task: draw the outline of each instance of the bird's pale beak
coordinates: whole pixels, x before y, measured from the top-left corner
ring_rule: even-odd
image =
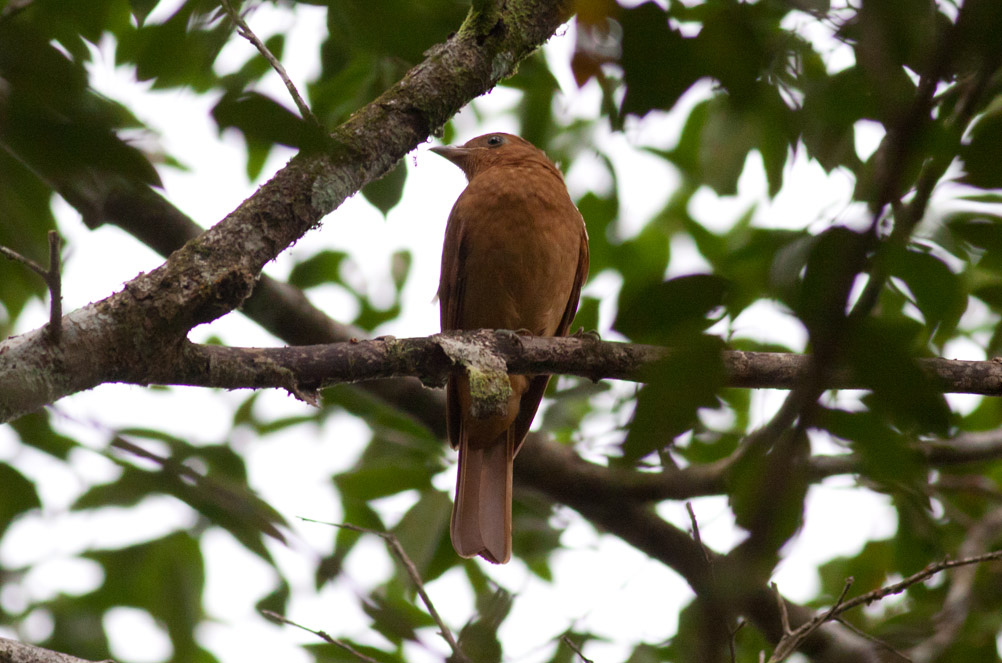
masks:
[[[459,146],[435,146],[430,148],[431,151],[445,158],[462,169],[471,152],[468,148]]]

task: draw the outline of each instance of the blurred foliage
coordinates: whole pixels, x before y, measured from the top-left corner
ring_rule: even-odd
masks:
[[[583,444],[588,422],[613,420],[609,462],[622,471],[714,463],[733,456],[761,412],[749,391],[725,388],[719,350],[801,351],[796,338],[743,334],[746,313],[765,307],[807,333],[807,349],[823,349],[864,380],[864,395],[832,395],[804,425],[859,460],[858,485],[888,495],[899,517],[895,534],[821,565],[815,607],[829,606],[851,576],[853,597],[957,552],[976,527],[999,509],[1002,463],[991,459],[931,471],[918,445],[933,438],[1002,427],[1001,401],[987,397],[963,410],[941,395],[916,367],[915,357],[1002,352],[1002,115],[1002,4],[994,1],[873,0],[829,5],[828,0],[629,2],[579,0],[575,51],[567,64],[535,53],[503,85],[519,94],[510,114],[524,136],[544,148],[566,171],[586,161],[599,184],[576,201],[590,228],[592,277],[613,275],[619,286],[609,302],[585,295],[575,327],[598,328],[605,305],[614,303],[611,330],[631,341],[667,345],[675,349],[636,391],[571,379],[554,380],[542,425],[559,444]],[[446,447],[427,427],[363,391],[340,386],[326,391],[322,409],[311,415],[275,419],[258,413],[256,393],[234,407],[231,435],[198,444],[163,431],[139,428],[105,432],[116,475],[86,489],[66,508],[75,515],[134,509],[159,496],[170,496],[190,515],[191,528],[115,548],[85,550],[78,555],[101,568],[101,581],[92,591],[0,604],[0,623],[21,634],[33,614],[45,613],[52,625],[43,645],[95,660],[111,658],[103,616],[118,605],[145,611],[166,631],[176,663],[215,661],[194,633],[209,620],[201,604],[206,578],[200,538],[209,527],[222,528],[275,572],[274,588],[257,606],[283,614],[294,590],[269,547],[284,540],[285,517],[253,493],[239,439],[306,429],[346,414],[366,421],[372,437],[353,465],[331,477],[345,523],[395,533],[425,582],[459,573],[475,595],[476,612],[458,632],[460,643],[476,662],[505,660],[497,629],[513,611],[530,609],[490,580],[478,563],[456,558],[448,539],[451,498],[432,481],[448,464]],[[209,121],[240,133],[247,147],[247,176],[255,180],[276,145],[322,150],[323,135],[300,118],[287,98],[272,98],[258,88],[271,69],[256,52],[229,74],[216,71],[221,50],[239,38],[214,0],[0,1],[0,244],[43,264],[47,261],[46,231],[56,227],[51,203],[119,178],[158,188],[158,168],[196,160],[198,155],[160,154],[129,139],[152,131],[126,107],[92,89],[91,74],[100,48],[152,89],[183,89],[215,100]],[[383,92],[459,27],[471,4],[460,0],[249,0],[238,4],[253,25],[255,9],[325,8],[327,36],[315,57],[320,72],[302,90],[322,125],[332,127]],[[752,529],[771,517],[768,545],[774,555],[802,524],[806,476],[778,476],[771,448],[743,456],[727,486],[738,522]],[[330,287],[358,304],[351,323],[368,331],[399,317],[412,254],[396,252],[382,271],[393,301],[373,297],[351,252],[325,250],[300,258],[288,281],[304,291]],[[342,640],[375,661],[400,661],[435,628],[404,569],[395,563],[385,583],[358,596],[380,644]],[[950,581],[916,585],[887,608],[845,614],[847,621],[904,652],[936,629]],[[851,180],[854,198],[829,216],[782,229],[770,221],[770,199],[787,194],[794,158]],[[1002,616],[999,569],[985,566],[970,587],[970,612],[940,660],[996,661]],[[621,196],[624,178],[607,136],[655,126],[635,152],[664,166],[673,178],[658,184],[662,206],[638,225]],[[538,579],[552,580],[561,538],[550,501],[526,495],[514,507],[514,553]],[[23,472],[16,454],[0,462],[0,540],[46,510],[44,479]],[[48,411],[13,421],[5,430],[28,451],[73,473],[74,454],[85,452]],[[46,299],[43,283],[20,264],[0,260],[0,332],[6,338],[28,305]],[[633,643],[627,663],[691,660],[705,628],[695,601],[680,614],[677,635],[666,643]],[[363,534],[340,528],[313,573],[317,588],[339,581]],[[766,185],[762,198],[709,220],[696,199],[739,200],[744,175],[761,166]],[[384,216],[400,202],[408,171],[404,162],[361,192]],[[907,206],[923,193],[920,175],[938,169],[943,183],[913,234],[889,235],[889,227],[908,224]],[[597,108],[566,111],[556,66],[568,64],[577,85],[594,87]],[[577,660],[567,641],[585,649],[600,637],[569,624],[563,640],[552,642],[553,663]],[[754,661],[769,645],[761,632],[748,626],[734,635],[735,661]],[[898,153],[856,147],[865,132],[909,134]],[[887,278],[862,320],[852,315],[866,272]],[[357,660],[333,643],[305,647],[317,661]],[[390,528],[378,505],[387,498],[407,501],[406,513]],[[681,249],[699,257],[698,273],[678,273],[672,262]],[[279,59],[290,47],[286,26],[264,40]],[[32,569],[0,567],[0,584],[17,587]],[[894,200],[872,233],[863,230],[889,189]],[[935,91],[927,107],[911,117],[925,76]],[[664,134],[670,116],[681,120],[678,136]],[[985,545],[999,545],[1000,532],[991,531]]]

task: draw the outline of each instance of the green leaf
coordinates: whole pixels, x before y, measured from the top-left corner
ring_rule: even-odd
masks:
[[[894,564],[894,548],[890,540],[868,541],[859,553],[852,557],[837,557],[821,565],[817,571],[822,584],[821,599],[826,605],[830,605],[841,593],[848,578],[854,578],[850,596],[859,595],[879,588],[887,582],[888,576],[896,572]]]
[[[361,500],[370,500],[396,494],[413,489],[423,489],[428,487],[430,478],[425,468],[417,465],[401,466],[391,461],[384,464],[371,463],[334,476],[334,481],[340,492]]]
[[[1002,188],[1002,169],[999,165],[1002,160],[1002,105],[997,105],[992,111],[980,117],[971,130],[969,142],[961,148],[960,156],[963,161],[965,173],[961,178],[962,182],[985,189],[993,189]]]
[[[551,524],[551,518],[553,514],[553,503],[546,499],[528,492],[514,500],[512,510],[512,543],[513,555],[517,556],[528,568],[531,572],[544,581],[551,582],[553,578],[551,563],[551,556],[559,547],[562,531]]]
[[[718,80],[732,97],[740,100],[747,99],[755,94],[762,71],[768,69],[773,58],[780,59],[786,54],[772,52],[789,43],[781,37],[778,21],[783,15],[767,3],[709,3],[699,8],[704,25],[695,40],[700,58],[708,74]]]
[[[590,270],[591,274],[597,274],[610,267],[615,268],[613,254],[614,250],[610,242],[610,229],[618,214],[618,197],[614,194],[602,198],[590,191],[577,201],[577,206],[586,222],[589,235]]]
[[[805,96],[800,116],[802,124],[802,138],[809,154],[828,172],[841,165],[847,166],[856,173],[862,163],[855,151],[854,130],[855,123],[863,119],[876,119],[879,112],[860,69],[856,67],[850,67],[833,75],[809,81],[805,88]]]
[[[942,341],[949,339],[966,308],[967,302],[961,279],[940,259],[928,252],[911,249],[895,252],[890,255],[890,275],[900,278],[907,286],[914,298],[914,303],[922,313],[930,333],[934,333]]]
[[[969,253],[969,260],[981,267],[1002,273],[1002,218],[994,213],[959,213],[949,216],[946,221],[946,226],[949,230],[951,235],[962,243]]]
[[[268,611],[281,615],[286,614],[290,598],[291,590],[288,580],[281,579],[274,590],[267,595],[256,602],[255,609],[257,612]]]
[[[159,0],[129,0],[129,4],[133,15],[136,19],[138,26],[142,28],[146,18],[149,15],[159,2]]]
[[[409,275],[413,260],[413,256],[409,250],[398,250],[391,256],[390,273],[398,297],[403,288]]]
[[[417,642],[416,629],[435,625],[434,620],[415,605],[399,597],[389,598],[373,592],[362,605],[362,609],[372,620],[372,628],[392,642],[398,645],[405,641]]]
[[[198,541],[188,533],[177,532],[157,540],[115,550],[103,550],[84,553],[82,557],[94,560],[103,567],[105,580],[100,592],[95,592],[92,597],[103,604],[104,609],[122,605],[135,607],[147,611],[167,628],[173,645],[173,661],[194,661],[199,647],[195,638],[196,626],[203,617],[202,600],[205,579],[204,564]]]
[[[18,435],[22,443],[35,448],[58,459],[64,460],[68,459],[70,451],[77,447],[78,443],[73,439],[58,433],[52,428],[48,410],[40,410],[17,418],[9,424]]]
[[[334,553],[329,557],[324,559],[318,567],[316,574],[316,588],[320,588],[329,580],[338,576],[341,572],[344,560],[354,547],[362,535],[360,532],[345,528],[336,528]],[[351,494],[340,493],[344,523],[378,532],[386,531],[386,527],[377,513],[363,500],[358,498]]]
[[[265,145],[280,144],[307,150],[319,150],[324,146],[327,140],[326,136],[317,126],[293,113],[284,106],[267,96],[254,92],[245,92],[238,94],[225,94],[212,110],[212,115],[221,130],[231,127],[241,130],[249,145],[253,142]]]
[[[298,288],[305,289],[328,283],[343,284],[340,272],[341,266],[348,257],[347,253],[341,251],[323,250],[296,264],[289,275],[288,282]]]
[[[624,288],[620,297],[619,313],[612,327],[638,343],[662,344],[674,337],[703,330],[717,322],[711,314],[722,305],[728,288],[727,280],[705,273],[671,279],[633,291]]]
[[[719,97],[711,100],[701,138],[698,157],[700,170],[704,182],[714,189],[718,195],[735,195],[737,191],[737,183],[743,171],[749,151],[756,146],[757,129],[742,113],[736,112],[725,98]]]
[[[902,434],[892,426],[890,421],[878,412],[872,411],[851,412],[837,409],[826,409],[818,416],[818,426],[828,431],[836,437],[847,441],[862,463],[862,475],[889,489],[899,490],[906,487],[925,485],[925,469],[920,454],[911,445],[911,438]]]
[[[395,449],[426,455],[435,455],[440,462],[446,446],[439,437],[412,416],[392,406],[383,400],[359,389],[346,386],[337,386],[323,391],[323,407],[328,408],[339,407],[352,414],[365,420],[373,430],[395,440]],[[378,449],[370,444],[366,453],[375,453]]]
[[[41,509],[41,503],[33,483],[11,466],[5,463],[0,463],[0,536],[1,538],[16,517],[33,509]]]
[[[379,179],[370,182],[363,187],[361,191],[366,200],[378,209],[385,216],[401,199],[407,175],[405,160],[401,160]]]
[[[459,633],[457,640],[459,645],[471,660],[480,663],[500,663],[502,651],[498,637],[498,628],[510,612],[513,600],[511,594],[502,589],[497,589],[493,594],[478,593],[477,600],[479,614],[476,619],[466,624]]]
[[[520,62],[517,73],[501,84],[523,91],[517,110],[520,122],[520,136],[538,146],[547,145],[552,137],[560,129],[555,126],[554,117],[551,108],[560,89],[557,79],[550,70],[542,50]]]
[[[838,330],[846,314],[845,308],[850,286],[856,275],[853,265],[862,265],[860,244],[863,240],[861,235],[847,228],[836,226],[816,236],[808,237],[789,243],[777,257],[773,267],[773,280],[809,331],[813,342],[826,338]]]
[[[623,10],[619,13],[618,20],[623,29],[621,64],[627,89],[622,104],[621,112],[643,116],[653,109],[671,109],[680,96],[705,73],[692,41],[683,37],[678,31],[669,27],[667,13],[654,2],[646,2],[634,8]]]
[[[285,522],[281,515],[249,489],[246,483],[246,473],[242,458],[226,446],[209,446],[197,448],[157,431],[127,430],[122,434],[166,441],[174,450],[172,454],[165,456],[150,454],[143,459],[159,464],[159,469],[151,471],[138,468],[123,460],[112,457],[122,468],[122,474],[114,481],[92,487],[78,498],[71,507],[76,510],[91,509],[107,506],[133,506],[150,496],[160,494],[172,495],[190,506],[212,523],[225,529],[248,549],[270,564],[272,559],[262,540],[261,534],[285,542],[281,529]],[[196,472],[187,465],[193,460],[208,467],[208,472]]]
[[[440,491],[431,489],[422,491],[421,497],[407,512],[396,526],[392,530],[425,583],[430,582],[455,565],[457,559],[449,538],[452,503],[448,495]],[[397,572],[407,583],[411,582],[402,568]]]
[[[47,265],[48,259],[47,231],[56,227],[50,206],[51,191],[27,168],[6,150],[0,150],[0,218],[4,219],[0,226],[0,244],[42,265]],[[47,291],[44,281],[24,265],[5,258],[0,261],[0,309],[6,309],[6,316],[0,314],[0,337],[6,338],[13,330],[12,326],[30,300],[43,300]]]
[[[635,413],[622,447],[624,463],[633,464],[651,452],[670,446],[676,436],[690,429],[697,422],[697,413],[700,408],[718,406],[716,392],[723,386],[725,377],[721,356],[722,344],[719,338],[702,336],[686,340],[685,344],[675,345],[669,355],[652,368],[650,377],[638,396]]]
[[[663,156],[674,164],[689,178],[699,181],[702,176],[702,164],[700,155],[702,150],[702,138],[710,112],[712,99],[708,99],[695,105],[687,117],[677,144],[673,150],[663,153]]]
[[[900,324],[889,320],[871,319],[859,326],[848,350],[848,357],[851,368],[873,392],[865,401],[875,411],[904,430],[915,433],[945,435],[951,422],[950,409],[943,395],[934,382],[916,363],[912,351],[917,324]]]

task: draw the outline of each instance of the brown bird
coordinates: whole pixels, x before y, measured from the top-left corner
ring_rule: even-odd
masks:
[[[478,137],[461,146],[430,148],[463,170],[469,182],[451,211],[446,228],[439,291],[442,330],[505,329],[542,336],[565,336],[576,312],[580,290],[588,271],[588,239],[584,220],[570,198],[561,173],[542,151],[520,137],[501,132]],[[459,468],[450,539],[460,557],[481,556],[493,563],[507,563],[511,552],[511,504],[513,460],[525,438],[550,377],[510,375],[512,394],[507,405],[507,414],[478,419],[471,414],[471,400],[467,376],[450,377],[447,387],[447,424],[450,443],[459,450]]]

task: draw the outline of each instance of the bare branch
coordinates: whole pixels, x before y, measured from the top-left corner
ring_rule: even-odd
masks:
[[[320,128],[321,124],[302,97],[281,63],[253,31],[235,8],[230,0],[220,0],[221,4],[236,27],[237,33],[251,43],[269,63],[281,78],[299,110],[301,117]]]
[[[787,620],[785,627],[786,632],[769,659],[769,663],[779,663],[793,654],[804,640],[824,624],[833,619],[835,615],[839,613],[839,609],[843,604],[844,598],[854,582],[852,577],[846,579],[841,593],[833,606],[817,617],[803,624],[791,633],[788,629],[789,624]],[[783,613],[785,613],[785,602],[783,602]]]
[[[593,661],[584,656],[580,648],[565,634],[561,636],[561,641],[577,655],[583,663],[593,663]]]
[[[913,663],[912,659],[900,652],[884,641],[877,638],[871,634],[866,633],[841,617],[837,617],[833,620],[840,624],[844,627],[863,638],[872,642],[898,659],[907,663]]]
[[[687,501],[685,505],[689,516],[692,529],[693,538],[703,551],[707,564],[711,566],[711,574],[712,572],[712,557],[707,547],[703,544],[697,520],[691,502]]]
[[[852,578],[848,578],[840,596],[832,607],[799,627],[791,634],[780,642],[770,659],[770,663],[783,661],[798,648],[802,640],[823,624],[856,607],[867,605],[891,595],[897,594],[945,570],[992,561],[1002,560],[1002,549],[993,552],[957,560],[945,560],[933,564],[901,581],[866,593],[847,601],[843,600],[852,582]]]
[[[777,605],[781,618],[781,624],[784,636],[785,637],[792,634],[792,630],[790,625],[789,616],[785,600],[780,593],[778,586],[774,581],[769,585],[775,594],[777,601]]]
[[[275,621],[302,629],[319,637],[323,640],[344,650],[353,656],[366,663],[380,663],[380,662],[358,651],[348,644],[331,636],[322,630],[315,630],[299,624],[288,619],[281,615],[269,610],[260,610],[263,615]]]
[[[61,240],[56,230],[50,230],[48,234],[49,254],[49,268],[45,277],[50,293],[50,318],[47,331],[52,342],[58,344],[61,337],[62,310],[61,303],[61,263],[60,256]]]
[[[36,262],[4,246],[0,246],[0,254],[11,260],[22,263],[37,274],[45,278],[47,274],[47,270]]]
[[[469,663],[469,660],[458,644],[451,631],[437,611],[425,589],[421,577],[412,561],[404,550],[396,536],[389,532],[382,532],[346,523],[326,523],[321,521],[300,517],[305,521],[328,525],[349,530],[378,536],[386,541],[391,552],[401,564],[414,584],[415,588],[429,612],[431,616],[438,626],[441,634],[448,644],[454,655],[453,660],[459,663]]]
[[[10,259],[23,264],[43,278],[50,292],[50,319],[46,329],[47,338],[54,344],[58,344],[61,338],[62,320],[61,295],[61,264],[60,255],[61,241],[57,231],[51,229],[48,233],[49,257],[49,265],[47,269],[30,259],[6,247],[0,246],[0,254]]]
[[[942,608],[935,618],[935,627],[931,636],[909,651],[910,658],[917,663],[924,663],[939,660],[943,652],[953,643],[969,614],[972,594],[972,589],[978,567],[972,564],[955,570]],[[997,536],[1002,527],[1002,509],[996,509],[971,527],[958,552],[963,558],[971,558],[983,554],[989,542]]]

